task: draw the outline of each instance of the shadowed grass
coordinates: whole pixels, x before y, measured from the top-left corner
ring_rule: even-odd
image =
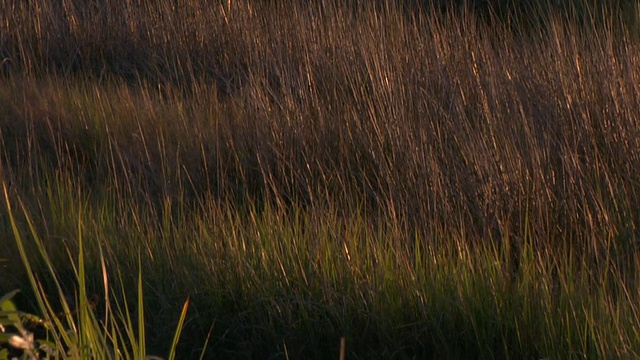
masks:
[[[0,15],[0,58],[9,59],[0,65],[0,172],[10,201],[21,201],[30,217],[2,218],[0,258],[9,258],[0,288],[10,292],[29,277],[16,258],[16,237],[43,241],[21,241],[26,251],[47,257],[30,259],[34,273],[56,271],[61,286],[45,283],[35,291],[47,294],[71,293],[79,285],[87,294],[102,293],[103,276],[120,279],[134,309],[123,307],[125,334],[110,328],[110,339],[131,339],[136,358],[150,352],[179,357],[197,357],[213,323],[207,354],[228,358],[269,357],[339,358],[340,342],[345,336],[347,357],[619,358],[638,357],[638,207],[640,155],[639,109],[640,91],[640,40],[614,7],[597,12],[577,2],[573,9],[593,18],[540,5],[541,23],[525,24],[496,13],[488,17],[466,9],[410,11],[396,3],[338,5],[331,2],[283,5],[233,1],[231,8],[194,1],[129,2],[124,5],[75,1],[53,3],[4,1],[16,11]],[[176,349],[173,325],[187,295],[191,310],[184,322],[184,339]],[[83,254],[83,263],[69,264],[69,254]],[[70,311],[61,300],[46,311]],[[127,275],[145,273],[144,282]]]
[[[8,357],[8,351],[12,347],[24,351],[23,358],[34,359],[56,357],[75,359],[90,358],[109,358],[139,359],[154,358],[146,355],[145,337],[144,306],[142,288],[142,273],[138,270],[138,305],[138,321],[136,329],[130,316],[127,301],[123,299],[124,313],[120,307],[120,303],[115,303],[118,313],[114,314],[111,309],[109,282],[104,259],[100,252],[104,297],[104,320],[98,320],[96,308],[98,300],[88,296],[85,267],[85,258],[83,246],[82,223],[78,222],[78,245],[77,268],[71,256],[75,284],[73,297],[64,291],[61,285],[60,278],[44,244],[36,232],[33,222],[27,213],[22,202],[20,204],[31,237],[42,261],[47,268],[50,281],[56,286],[52,293],[46,291],[36,269],[32,267],[33,260],[37,256],[27,253],[26,248],[27,244],[19,228],[9,199],[6,184],[3,183],[5,203],[9,220],[22,263],[27,273],[30,287],[38,305],[38,311],[42,314],[42,318],[17,311],[12,300],[17,291],[5,295],[0,301],[3,311],[0,317],[0,345],[9,344],[9,349],[3,348],[3,356]],[[168,359],[174,359],[177,345],[186,316],[189,302],[187,299],[183,307],[171,345]],[[54,310],[50,296],[55,296],[64,310],[61,314]],[[46,332],[43,338],[34,337],[33,324]],[[17,334],[10,334],[11,329],[16,329]]]

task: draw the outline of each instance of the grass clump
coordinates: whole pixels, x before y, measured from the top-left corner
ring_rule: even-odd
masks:
[[[6,186],[0,241],[1,292],[7,293],[29,281],[31,296],[10,298],[21,308],[30,309],[53,327],[45,332],[59,351],[73,348],[108,357],[107,344],[136,359],[149,353],[190,358],[203,354],[202,341],[211,335],[206,354],[224,358],[285,357],[486,358],[638,358],[638,250],[640,141],[638,103],[640,99],[640,39],[617,8],[576,1],[573,13],[552,2],[538,5],[543,16],[534,24],[521,21],[519,3],[504,15],[472,7],[429,8],[398,2],[345,4],[328,1],[277,4],[242,1],[207,4],[198,1],[115,4],[70,0],[53,3],[0,1],[0,7],[15,10],[0,14],[0,175]],[[104,279],[118,279],[121,291],[111,294]],[[91,309],[89,294],[101,294],[102,307]],[[184,335],[176,346],[176,313]],[[81,317],[55,320],[77,308]],[[72,307],[64,294],[78,294]],[[10,204],[22,204],[19,214],[12,212]],[[70,327],[78,340],[64,337]],[[190,313],[182,307],[188,297]]]
[[[133,321],[126,299],[121,302],[113,302],[104,257],[100,258],[101,262],[104,297],[104,307],[98,313],[97,307],[99,300],[97,295],[89,296],[87,290],[82,237],[82,224],[78,223],[78,254],[77,259],[70,258],[76,282],[74,288],[76,292],[71,297],[64,291],[59,277],[48,254],[44,244],[35,231],[34,224],[26,212],[24,205],[20,203],[33,240],[44,264],[48,268],[49,281],[55,285],[57,291],[52,294],[46,290],[41,279],[31,266],[34,256],[27,253],[25,240],[20,232],[9,199],[6,186],[3,182],[6,207],[18,250],[40,313],[44,314],[42,317],[18,311],[13,299],[20,290],[11,291],[0,298],[0,357],[7,360],[12,351],[22,352],[20,359],[58,358],[79,359],[93,358],[110,359],[161,359],[155,356],[147,356],[145,342],[144,305],[142,287],[142,273],[138,272],[137,315],[137,324]],[[176,355],[176,348],[186,316],[189,303],[188,298],[183,307],[169,352],[168,359],[174,359]],[[50,299],[51,294],[55,296],[64,310],[58,314],[54,309],[53,303]],[[97,318],[100,312],[104,315],[102,319]]]

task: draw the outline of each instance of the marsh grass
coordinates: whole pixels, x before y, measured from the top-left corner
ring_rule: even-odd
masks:
[[[148,356],[145,341],[144,301],[142,272],[138,270],[137,287],[137,324],[133,319],[126,298],[121,301],[114,300],[104,259],[101,252],[99,257],[101,269],[103,297],[89,296],[83,244],[82,223],[78,221],[77,232],[78,247],[76,259],[69,254],[73,277],[74,286],[74,294],[68,294],[63,288],[60,276],[56,270],[45,245],[38,235],[23,203],[19,202],[33,244],[38,251],[38,255],[27,252],[25,237],[19,228],[11,204],[5,183],[3,183],[4,197],[7,214],[22,264],[27,274],[28,281],[37,305],[37,310],[40,316],[18,310],[13,300],[20,290],[15,290],[3,296],[0,300],[0,345],[3,345],[0,355],[3,359],[8,359],[11,350],[21,352],[22,359],[58,358],[81,359],[91,358],[110,359],[158,359],[158,357]],[[177,345],[186,317],[189,302],[188,298],[182,309],[169,351],[168,359],[175,359]],[[32,265],[34,260],[39,258],[47,269],[45,273],[35,271]],[[53,295],[64,311],[59,312],[54,309],[54,303],[50,300]],[[47,291],[43,284],[47,281],[55,286],[55,291]],[[96,310],[100,301],[103,305],[101,311]],[[125,292],[121,282],[121,291]]]
[[[486,16],[469,8],[420,10],[392,2],[339,4],[331,2],[276,4],[236,1],[210,5],[195,1],[174,2],[0,1],[0,7],[14,10],[0,14],[0,139],[0,175],[7,186],[7,205],[22,202],[24,213],[3,216],[0,258],[7,259],[0,282],[0,293],[23,287],[30,274],[55,273],[60,284],[43,281],[17,303],[45,315],[70,310],[61,298],[42,308],[37,296],[65,293],[105,293],[102,277],[120,280],[122,291],[114,299],[136,307],[117,310],[123,316],[107,333],[136,358],[147,352],[197,357],[211,328],[208,354],[218,357],[339,358],[344,337],[347,357],[638,358],[638,232],[639,153],[640,39],[615,8],[599,11],[577,1],[572,13],[540,5],[539,24],[520,24],[514,17]],[[180,344],[175,347],[173,326],[188,295],[190,307]],[[82,254],[84,277],[81,273],[68,254]],[[19,245],[29,254],[27,270],[18,259]]]

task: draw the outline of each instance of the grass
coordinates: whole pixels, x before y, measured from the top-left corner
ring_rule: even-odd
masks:
[[[47,252],[46,246],[39,237],[23,203],[20,204],[31,235],[56,289],[53,294],[59,299],[64,312],[57,313],[48,297],[50,293],[44,289],[42,281],[31,265],[34,256],[26,252],[25,242],[19,230],[9,198],[6,186],[3,182],[4,197],[10,224],[27,277],[42,317],[18,311],[13,300],[20,290],[14,290],[0,298],[0,344],[8,344],[0,352],[0,357],[4,359],[14,358],[15,354],[10,355],[11,350],[22,351],[21,359],[56,358],[98,358],[107,359],[120,358],[151,359],[158,358],[146,355],[142,272],[138,272],[137,287],[138,311],[137,324],[132,320],[126,299],[121,304],[110,300],[109,278],[102,253],[100,257],[104,295],[104,318],[99,320],[96,315],[97,299],[88,296],[87,289],[83,245],[82,226],[78,223],[78,246],[77,267],[74,258],[70,257],[76,282],[74,296],[70,299],[63,289],[59,277]],[[177,344],[184,324],[189,302],[188,298],[183,307],[169,352],[168,359],[175,359]],[[40,339],[35,337],[33,327],[46,331]]]
[[[107,344],[136,359],[152,353],[167,357],[266,358],[640,358],[638,225],[640,61],[633,12],[581,2],[539,5],[537,22],[525,23],[513,17],[522,7],[502,13],[465,8],[423,9],[391,3],[342,5],[328,1],[284,5],[238,1],[207,5],[200,1],[102,3],[74,0],[51,2],[0,0],[0,8],[14,9],[0,16],[0,177],[6,188],[0,230],[0,292],[10,314],[16,305],[54,327],[40,331],[71,358],[70,344],[107,356]],[[73,340],[55,314],[77,311]]]

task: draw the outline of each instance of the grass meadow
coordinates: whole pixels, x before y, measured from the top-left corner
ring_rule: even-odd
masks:
[[[19,309],[40,318],[24,330],[57,343],[62,358],[139,358],[149,355],[172,358],[204,358],[317,359],[362,358],[631,359],[640,357],[640,49],[637,4],[621,1],[492,2],[423,6],[417,2],[117,0],[0,1],[0,295],[19,289],[12,300]],[[14,308],[2,306],[5,321]],[[0,335],[0,348],[13,344]]]

